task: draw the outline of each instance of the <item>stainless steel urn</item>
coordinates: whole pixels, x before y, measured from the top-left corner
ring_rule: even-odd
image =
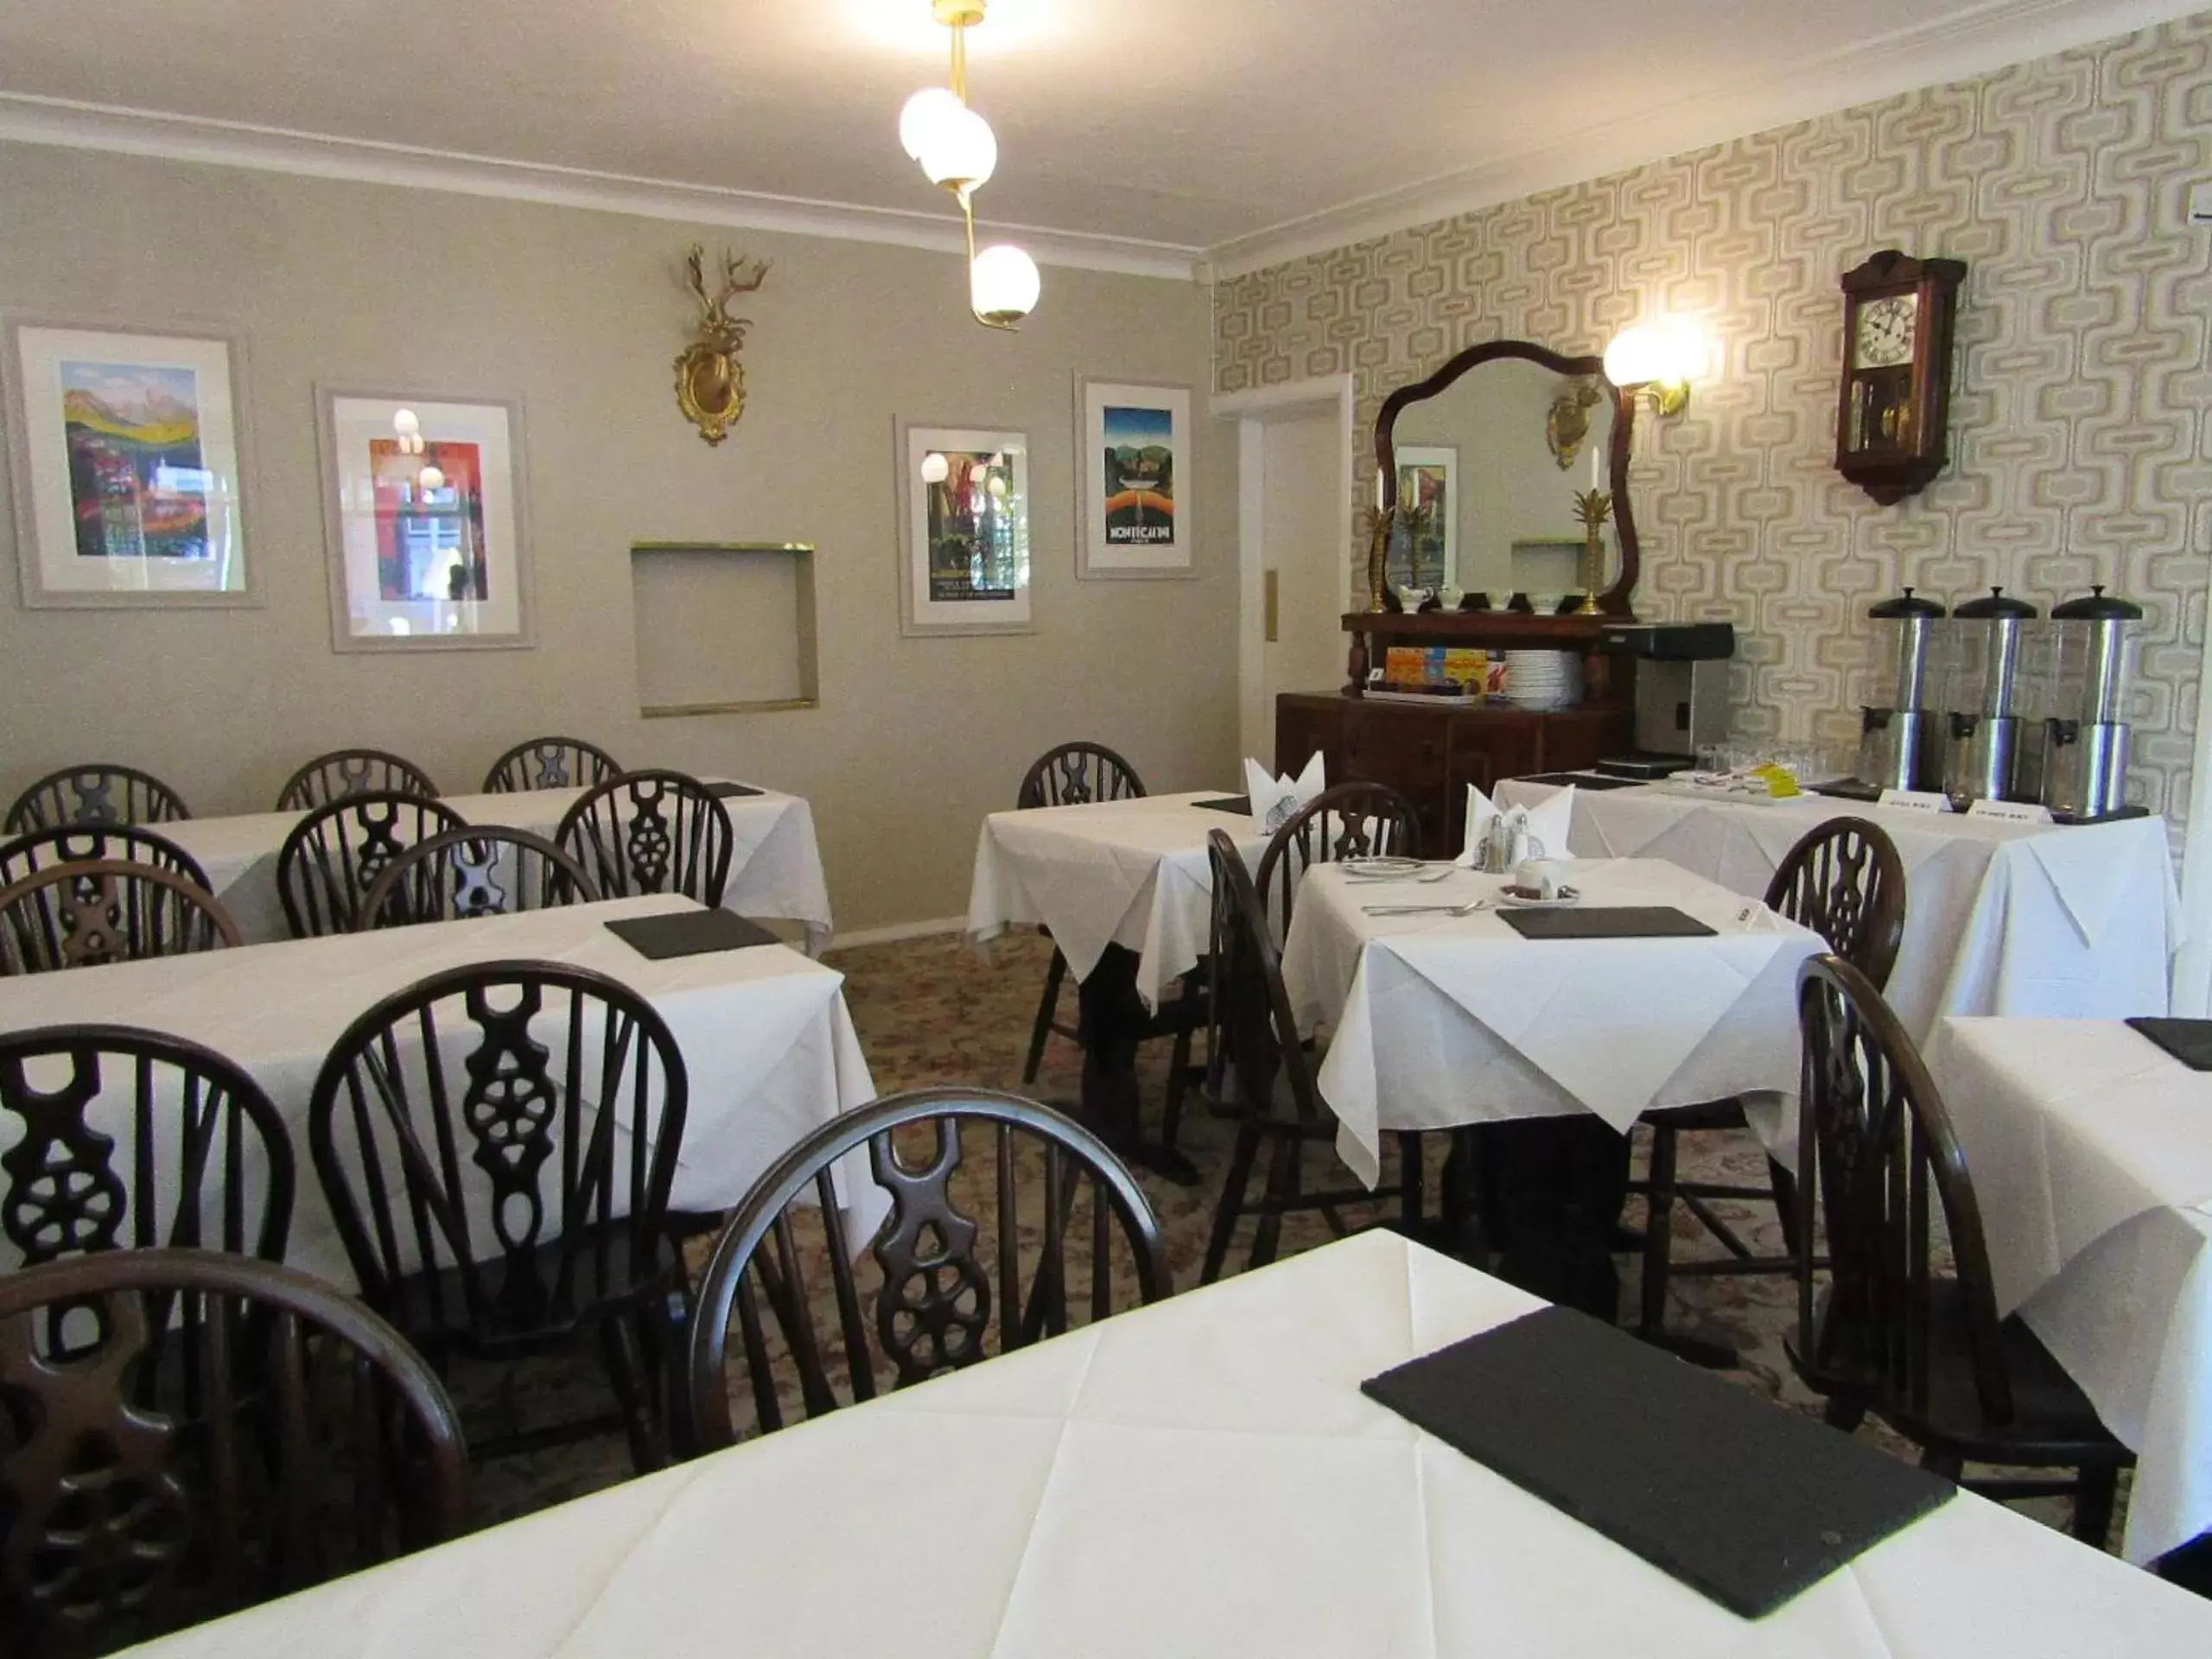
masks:
[[[1857,781],[1875,789],[1933,790],[1942,783],[1942,757],[1931,671],[1935,626],[1947,615],[1943,605],[1919,596],[1908,586],[1901,595],[1870,607],[1867,616],[1877,624],[1874,686],[1885,689],[1889,702],[1864,705]]]
[[[2097,819],[2123,812],[2132,729],[2123,716],[2133,673],[2137,630],[2144,614],[2139,606],[2109,595],[2099,585],[2089,595],[2056,606],[2051,613],[2056,658],[2053,712],[2046,721],[2042,800],[2054,813],[2070,819]]]
[[[2018,692],[2024,626],[2040,615],[2037,607],[1993,588],[1989,594],[1958,606],[1951,614],[1943,790],[1955,803],[2016,798],[2016,766],[2021,747],[2021,721]]]

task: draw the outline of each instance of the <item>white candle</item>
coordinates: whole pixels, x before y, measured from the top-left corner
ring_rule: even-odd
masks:
[[[1591,486],[1593,491],[1602,489],[1601,473],[1600,446],[1593,440],[1589,443],[1591,467]]]
[[[1384,485],[1384,476],[1382,469],[1378,466],[1376,476],[1376,509],[1379,513],[1385,507]]]

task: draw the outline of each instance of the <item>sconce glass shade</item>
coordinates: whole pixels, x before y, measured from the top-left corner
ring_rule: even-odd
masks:
[[[943,483],[949,474],[949,461],[942,453],[931,452],[925,455],[919,467],[920,477],[925,483],[933,485]]]
[[[1030,314],[1041,295],[1041,276],[1034,261],[1023,250],[1010,245],[995,245],[978,252],[971,264],[971,307],[977,315],[989,324],[1009,324]]]
[[[950,92],[933,88],[911,99],[900,122],[902,143],[912,138],[909,149],[931,183],[958,188],[975,188],[987,182],[995,169],[998,145],[988,123]]]
[[[1680,387],[1706,374],[1708,356],[1703,335],[1690,323],[1669,318],[1656,323],[1635,326],[1622,331],[1605,350],[1604,363],[1605,376],[1617,386],[1626,388],[1651,385]]]

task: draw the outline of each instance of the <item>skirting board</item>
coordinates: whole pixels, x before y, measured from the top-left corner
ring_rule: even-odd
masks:
[[[899,942],[915,938],[963,931],[968,920],[964,916],[898,924],[854,931],[836,933],[826,950],[832,950]]]

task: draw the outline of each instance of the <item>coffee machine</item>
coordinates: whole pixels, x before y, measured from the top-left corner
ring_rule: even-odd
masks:
[[[1931,670],[1936,625],[1946,617],[1946,607],[1906,588],[1901,595],[1873,605],[1866,613],[1877,625],[1874,686],[1886,692],[1888,702],[1864,704],[1856,782],[1870,794],[1885,790],[1922,791],[1936,789],[1942,780],[1942,754]]]
[[[1959,605],[1951,614],[1945,676],[1947,715],[1942,788],[1955,804],[2015,798],[2022,721],[2018,694],[2024,626],[2038,617],[2038,608],[1993,588],[1988,595]]]
[[[1607,629],[1611,643],[1634,658],[1634,749],[1630,753],[1599,761],[1596,771],[1622,778],[1654,779],[1694,768],[1700,747],[1725,742],[1730,724],[1727,678],[1736,639],[1732,623],[1712,622],[1680,625],[1634,624]]]
[[[2136,628],[2143,615],[2140,607],[2106,594],[2100,585],[2088,595],[2055,607],[2051,613],[2056,662],[2050,716],[2045,721],[2042,800],[2061,820],[2082,821],[2139,814],[2144,809],[2127,807],[2124,795],[2133,730],[2122,717],[2133,671]]]

